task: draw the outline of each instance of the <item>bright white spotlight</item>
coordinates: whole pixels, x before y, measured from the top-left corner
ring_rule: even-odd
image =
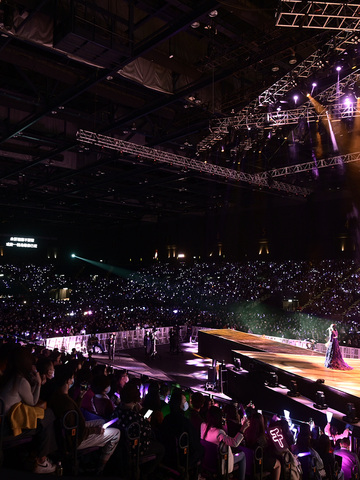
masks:
[[[71,255],[72,258],[75,258],[76,256],[75,252],[74,254],[73,252]]]
[[[342,68],[341,66],[337,66],[336,69],[336,71],[340,72]]]
[[[294,95],[293,98],[293,99],[295,103],[296,104],[298,100],[299,96],[298,98],[298,95]]]

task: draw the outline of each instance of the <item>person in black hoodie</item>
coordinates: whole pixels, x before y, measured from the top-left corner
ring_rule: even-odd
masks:
[[[193,469],[201,458],[202,454],[202,451],[200,443],[200,436],[193,426],[189,419],[185,416],[185,412],[189,407],[184,392],[179,388],[175,388],[172,392],[169,403],[170,409],[170,413],[165,416],[160,428],[160,439],[165,448],[164,464],[172,468],[176,468],[177,464],[177,445],[176,441],[183,432],[187,432],[189,440],[189,470]]]

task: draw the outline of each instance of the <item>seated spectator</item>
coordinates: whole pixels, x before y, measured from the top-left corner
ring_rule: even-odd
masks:
[[[93,380],[93,375],[91,370],[88,364],[86,364],[86,367],[79,370],[75,377],[75,381],[73,386],[69,392],[70,396],[79,404],[82,412],[86,420],[93,420],[99,418],[96,414],[94,407],[93,402],[94,393],[91,387],[91,384]]]
[[[207,421],[207,418],[208,412],[211,406],[214,406],[214,401],[212,397],[213,396],[205,396],[204,399],[204,403],[200,410],[200,414],[203,419],[203,423]]]
[[[41,384],[41,378],[39,373],[35,369],[31,352],[27,349],[16,344],[12,348],[9,353],[8,363],[0,382],[0,396],[4,403],[4,412],[7,416],[8,424],[5,424],[5,434],[10,434],[10,426],[15,435],[22,432],[20,431],[34,430],[36,441],[37,453],[34,473],[51,473],[55,471],[56,467],[47,456],[56,450],[56,445],[54,441],[54,432],[53,428],[54,416],[51,410],[38,407]],[[22,413],[19,417],[17,412]]]
[[[200,414],[200,410],[204,403],[204,395],[200,392],[195,392],[191,394],[190,407],[187,411],[186,415],[189,419],[195,430],[200,438],[200,432],[201,424],[203,423],[203,419]]]
[[[45,402],[47,402],[53,392],[55,384],[54,383],[54,377],[55,371],[53,363],[51,359],[45,357],[41,357],[37,362],[36,366],[41,378],[41,382],[40,399]]]
[[[78,436],[78,442],[77,447],[79,450],[94,446],[101,447],[101,454],[99,463],[97,467],[97,473],[101,474],[104,469],[107,462],[115,450],[120,438],[120,431],[116,428],[107,428],[105,431],[102,427],[104,420],[95,420],[86,422],[84,417],[78,405],[69,395],[69,388],[74,384],[74,374],[72,369],[66,365],[59,365],[55,372],[55,381],[58,388],[54,393],[49,401],[49,403],[55,414],[56,418],[61,419],[68,411],[75,410],[78,414],[79,421]]]
[[[355,474],[359,475],[360,471],[360,467],[358,455],[355,453],[350,451],[350,439],[351,438],[347,437],[340,440],[340,449],[334,451],[334,454],[342,457],[342,469],[344,473],[344,480],[351,480],[352,478],[356,478]]]
[[[231,447],[238,447],[243,439],[243,432],[247,429],[248,423],[244,421],[242,432],[238,432],[235,437],[228,436],[223,426],[223,421],[221,409],[215,406],[211,406],[208,412],[207,422],[201,424],[201,439],[218,445],[222,442]],[[246,460],[244,452],[238,452],[235,458],[230,447],[228,452],[228,472],[231,473],[234,468],[234,464],[238,464],[238,478],[241,480],[245,480]]]
[[[148,475],[154,472],[162,461],[164,454],[164,448],[161,443],[154,439],[149,421],[145,419],[143,415],[140,412],[141,407],[140,402],[140,392],[138,387],[135,382],[127,382],[122,391],[122,403],[114,410],[114,417],[118,417],[117,427],[124,433],[131,423],[136,422],[140,424],[140,455],[155,455],[155,461],[147,462],[142,465],[142,475]]]
[[[305,479],[309,477],[309,472],[314,466],[318,474],[322,478],[326,476],[326,473],[323,462],[318,452],[312,448],[311,443],[311,435],[310,426],[307,424],[301,424],[299,433],[294,448],[294,452],[299,458],[302,464],[303,470],[303,478]],[[305,457],[309,456],[311,461],[307,462],[309,470],[307,472],[304,466],[305,462]]]
[[[111,378],[112,383],[111,386],[110,397],[114,405],[119,405],[121,401],[121,392],[124,387],[129,380],[128,373],[126,370],[115,370]]]
[[[263,470],[271,473],[271,478],[275,480],[279,480],[281,473],[281,464],[274,451],[273,450],[272,445],[266,433],[264,418],[262,414],[256,411],[252,411],[249,421],[249,426],[244,433],[246,446],[252,449],[255,449],[259,446],[263,448]]]
[[[224,407],[224,411],[226,420],[227,432],[229,436],[233,437],[242,430],[242,425],[240,416],[239,411],[236,404],[232,403],[233,404],[226,404]]]
[[[167,466],[172,467],[177,464],[177,449],[176,442],[177,440],[183,432],[187,432],[189,440],[189,467],[190,469],[194,468],[201,457],[201,451],[200,438],[188,418],[186,418],[185,413],[188,407],[185,395],[180,388],[174,388],[169,402],[170,412],[167,416],[165,416],[160,428],[160,438],[165,448],[165,455],[164,462]]]
[[[145,414],[149,410],[153,411],[150,417],[150,423],[152,428],[154,432],[157,432],[163,420],[163,415],[161,411],[161,407],[160,392],[159,383],[154,380],[150,380],[148,388],[148,391],[143,400],[142,409],[142,413]]]
[[[51,352],[50,357],[51,361],[52,360],[54,367],[62,364],[62,356],[61,352],[60,352],[56,349],[55,349]]]
[[[115,407],[108,395],[110,392],[110,378],[103,374],[101,374],[94,377],[92,383],[91,388],[94,393],[94,395],[92,399],[92,403],[95,414],[105,419],[110,419],[115,408]]]
[[[316,450],[319,454],[323,462],[326,473],[326,476],[328,479],[335,478],[335,457],[330,439],[326,434],[322,434],[319,438],[317,444]],[[344,480],[344,473],[342,469],[338,473],[337,480]]]
[[[170,413],[170,408],[168,403],[170,397],[171,389],[168,383],[164,382],[163,382],[160,387],[160,393],[161,409],[163,416],[164,417]]]
[[[339,432],[336,426],[328,422],[325,427],[324,429],[324,433],[328,436],[335,446],[335,445],[339,444],[340,440],[349,436],[350,432],[349,428],[345,428],[342,433]]]

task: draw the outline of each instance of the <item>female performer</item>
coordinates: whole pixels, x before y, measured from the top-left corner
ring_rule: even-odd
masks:
[[[350,370],[354,368],[350,366],[343,360],[339,345],[338,338],[338,332],[335,324],[331,324],[328,329],[329,333],[329,339],[327,343],[327,348],[325,362],[325,367],[332,369],[339,370]]]

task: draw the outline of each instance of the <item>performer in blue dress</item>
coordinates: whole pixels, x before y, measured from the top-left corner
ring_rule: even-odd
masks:
[[[354,368],[350,366],[343,360],[339,344],[338,337],[338,332],[335,324],[333,324],[328,328],[329,334],[329,339],[327,343],[327,348],[325,362],[325,367],[336,370],[351,370]]]

